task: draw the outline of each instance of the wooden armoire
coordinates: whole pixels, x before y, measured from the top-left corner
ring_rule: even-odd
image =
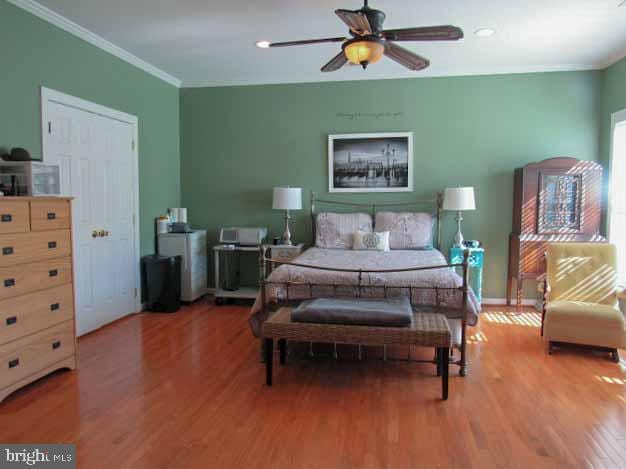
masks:
[[[509,240],[509,259],[507,285],[507,305],[511,304],[513,285],[515,280],[518,311],[522,304],[524,279],[538,279],[545,271],[545,261],[544,256],[547,242],[606,242],[600,233],[603,176],[602,166],[595,162],[566,157],[557,157],[530,164],[515,170],[514,179],[514,204],[512,230]]]

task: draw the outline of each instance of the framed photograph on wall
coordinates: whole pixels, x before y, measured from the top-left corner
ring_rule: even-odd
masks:
[[[409,132],[396,132],[392,133],[374,133],[329,135],[328,139],[329,167],[329,192],[411,192],[413,188],[413,134]]]

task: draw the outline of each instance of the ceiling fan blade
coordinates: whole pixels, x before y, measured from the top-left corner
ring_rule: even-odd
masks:
[[[329,43],[342,42],[346,40],[346,37],[334,37],[336,38],[313,39],[309,40],[305,40],[282,42],[278,42],[270,43],[268,47],[281,47],[302,45],[324,43]]]
[[[334,57],[326,64],[321,68],[321,72],[330,72],[335,71],[339,69],[346,64],[347,60],[348,61],[343,50]]]
[[[391,42],[387,42],[385,46],[385,55],[393,60],[411,70],[416,71],[422,70],[430,65],[429,60]]]
[[[438,26],[420,27],[400,29],[385,30],[382,34],[385,39],[395,41],[449,41],[458,40],[464,37],[463,29],[450,25],[445,25],[443,26]]]
[[[372,29],[368,19],[362,12],[358,11],[354,11],[342,9],[337,9],[339,10],[335,10],[336,15],[349,27],[351,31],[359,35],[367,35],[372,34]]]

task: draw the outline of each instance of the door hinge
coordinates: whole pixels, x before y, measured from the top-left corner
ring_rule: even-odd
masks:
[[[135,148],[135,142],[136,141],[132,140],[131,144],[131,148],[134,152]]]
[[[51,134],[52,128],[51,121],[49,121],[48,124],[48,133]]]
[[[138,294],[138,290],[136,287],[134,290],[134,297],[137,298]]]

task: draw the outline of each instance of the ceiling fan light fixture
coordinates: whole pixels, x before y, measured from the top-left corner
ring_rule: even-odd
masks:
[[[270,46],[270,42],[268,41],[262,40],[264,41],[257,41],[255,45],[260,48],[269,48]]]
[[[349,62],[353,64],[365,66],[376,63],[383,57],[385,49],[383,41],[375,38],[356,38],[346,42],[343,46],[344,53]]]

